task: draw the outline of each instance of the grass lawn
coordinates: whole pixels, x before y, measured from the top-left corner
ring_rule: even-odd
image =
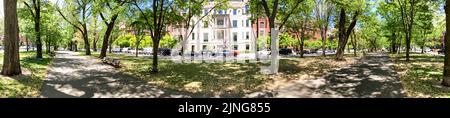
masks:
[[[294,58],[284,58],[280,60],[280,73],[277,75],[267,75],[260,73],[260,67],[268,64],[246,63],[179,63],[175,63],[168,60],[159,59],[159,68],[160,72],[156,74],[151,74],[149,71],[151,68],[152,61],[150,57],[138,57],[114,54],[108,54],[108,56],[120,58],[123,66],[120,70],[126,73],[134,76],[140,79],[148,81],[150,83],[155,84],[161,87],[196,93],[209,97],[219,96],[222,97],[241,97],[247,93],[273,88],[282,84],[280,83],[300,79],[308,79],[317,76],[321,76],[329,70],[338,68],[342,66],[355,61],[354,57],[348,58],[348,61],[339,62],[335,62],[332,57],[322,58],[324,57]],[[92,57],[98,57],[99,53],[93,53]]]
[[[6,98],[4,97],[13,98],[34,97],[38,97],[43,83],[43,78],[45,78],[47,71],[47,66],[51,63],[51,59],[48,55],[44,55],[44,58],[39,60],[35,59],[35,52],[20,52],[20,61],[23,74],[18,76],[10,77],[0,76],[0,98]],[[0,53],[0,67],[3,63],[3,53]]]
[[[427,54],[411,54],[410,57],[411,61],[408,63],[404,54],[400,55],[392,54],[394,55],[390,55],[395,63],[395,69],[400,75],[402,84],[407,93],[408,97],[412,97],[429,98],[429,97],[438,98],[444,97],[445,98],[450,98],[450,89],[445,87],[441,86],[441,82],[443,77],[444,56],[435,56]]]

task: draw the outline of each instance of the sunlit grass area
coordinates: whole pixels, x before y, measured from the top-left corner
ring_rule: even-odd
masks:
[[[332,57],[287,58],[280,59],[280,73],[277,75],[268,75],[260,72],[261,67],[270,64],[264,63],[176,63],[169,60],[159,59],[159,68],[160,72],[156,74],[151,74],[150,71],[152,62],[151,57],[137,57],[118,54],[108,54],[109,57],[115,57],[120,59],[122,66],[121,71],[134,76],[140,79],[145,80],[152,84],[155,84],[161,87],[179,90],[193,93],[197,93],[209,97],[219,96],[222,97],[241,97],[247,93],[259,91],[277,86],[279,86],[280,81],[287,82],[300,79],[309,79],[317,76],[321,76],[329,70],[338,68],[351,62],[354,62],[354,57],[348,58],[348,61],[340,62],[335,62]],[[94,53],[92,57],[98,57],[99,53]]]
[[[391,55],[391,56],[395,63],[395,69],[401,76],[401,81],[404,88],[407,92],[408,97],[436,97],[440,98],[441,97],[450,98],[450,89],[445,87],[441,86],[443,75],[444,57],[435,55],[423,54],[412,54],[410,63],[406,62],[406,57],[403,55],[396,55]]]
[[[48,65],[51,63],[51,59],[48,55],[44,55],[44,58],[39,60],[35,58],[35,52],[21,52],[20,55],[21,61],[20,61],[23,74],[16,76],[12,77],[8,77],[0,76],[0,97],[20,98],[25,97],[38,97],[40,93],[40,89],[43,83],[43,79],[46,77]],[[0,53],[0,67],[3,63],[3,53]]]

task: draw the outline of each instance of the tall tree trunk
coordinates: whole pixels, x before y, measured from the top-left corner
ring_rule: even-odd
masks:
[[[4,46],[4,50],[3,63],[2,74],[8,76],[12,76],[21,74],[20,60],[19,55],[19,31],[17,13],[17,0],[3,0],[5,21],[4,24],[5,33]]]
[[[295,33],[295,37],[298,41],[298,47],[300,51],[299,50],[300,54],[299,54],[301,58],[303,58],[304,52],[304,47],[303,46],[304,44],[302,40],[301,35],[300,37],[298,33]]]
[[[26,39],[26,51],[30,51],[29,50],[30,45],[29,47],[29,41],[27,37]]]
[[[42,45],[41,34],[39,26],[40,26],[39,24],[40,20],[38,17],[35,22],[35,26],[36,38],[36,58],[43,58],[42,53]]]
[[[410,50],[410,44],[411,42],[409,30],[408,31],[406,34],[407,34],[406,37],[406,43],[405,41],[406,45],[406,61],[409,61],[410,59],[410,52],[411,48]]]
[[[82,32],[84,42],[85,44],[85,54],[87,55],[91,55],[90,46],[90,42],[89,42],[87,30],[86,25],[83,26],[84,32],[83,34]]]
[[[354,56],[356,57],[357,55],[357,50],[356,39],[353,40],[355,41],[353,45]]]
[[[352,15],[354,15],[350,24],[348,28],[345,28],[346,20],[346,16],[345,9],[343,8],[341,8],[339,23],[339,38],[338,49],[336,55],[336,60],[344,60],[344,58],[343,58],[346,45],[348,41],[349,35],[352,31],[356,24],[358,15],[359,15],[359,11],[357,11]]]
[[[68,45],[68,49],[69,51],[73,51],[73,45],[71,40]]]
[[[138,52],[138,49],[139,51],[138,47],[136,47],[135,51],[135,55],[137,58],[139,53]],[[136,43],[137,45],[139,44],[137,43]]]
[[[426,32],[425,31],[421,32],[423,33],[422,39],[424,40],[421,42],[421,48],[420,46],[421,50],[421,54],[424,54],[425,43],[426,39]]]
[[[321,32],[322,44],[322,56],[325,57],[326,57],[326,31],[324,31],[323,29],[319,32]]]
[[[258,47],[259,33],[259,19],[257,16],[256,21],[256,31],[255,46],[255,58],[258,62],[259,60]]]
[[[42,43],[41,39],[40,22],[41,21],[40,18],[41,18],[40,11],[40,4],[41,4],[40,0],[37,1],[37,6],[35,8],[35,15],[34,19],[35,21],[34,28],[36,35],[35,34],[36,38],[36,49],[37,47],[36,54],[36,58],[43,58],[42,53]]]
[[[410,3],[411,4],[409,12],[409,24],[407,25],[406,40],[406,61],[410,61],[410,57],[411,43],[412,32],[414,21],[414,11],[415,1],[413,0],[411,0]],[[406,22],[408,22],[407,20]]]
[[[270,74],[277,74],[278,72],[279,66],[279,62],[278,58],[279,54],[278,49],[279,51],[278,33],[276,28],[275,27],[275,21],[278,11],[279,5],[278,0],[273,0],[272,3],[272,9],[270,9],[268,5],[266,0],[264,0],[260,2],[262,2],[262,5],[265,11],[266,16],[269,18],[270,34],[271,39],[270,41],[271,47],[270,45],[271,51],[271,67],[270,65],[271,70]],[[281,29],[283,25],[287,19],[285,19],[278,29]],[[288,18],[290,17],[285,17]],[[299,2],[301,2],[300,0]]]
[[[272,73],[270,74],[274,74],[278,73],[279,65],[279,59],[278,61],[279,52],[278,45],[279,47],[278,37],[278,33],[275,27],[275,18],[270,18],[269,21],[270,28],[271,46],[271,65]]]
[[[396,42],[396,36],[395,32],[393,32],[391,38],[391,53],[396,53],[396,48],[397,50],[396,44],[397,40]]]
[[[300,38],[300,51],[301,49],[300,54],[300,58],[304,58],[304,38],[302,35]]]
[[[108,49],[109,47],[109,53],[112,53],[112,49],[113,37],[111,37],[108,42],[109,44]]]
[[[399,38],[398,42],[399,41],[398,45],[397,48],[398,46],[397,53],[398,54],[402,53],[401,52],[402,42],[403,35],[402,35],[399,33],[400,38]]]
[[[97,44],[97,40],[96,42],[97,38],[96,37],[93,41],[93,51],[96,52],[97,52],[97,45],[96,47]]]
[[[424,54],[424,46],[422,44],[421,49],[421,54]]]
[[[136,52],[135,56],[138,57],[139,53],[138,54],[140,41],[141,40],[139,35],[139,39],[137,39],[136,43],[135,54]]]
[[[447,0],[446,3],[445,7],[446,19],[446,30],[447,32],[445,34],[445,53],[444,70],[443,74],[444,73],[442,85],[450,87],[450,32],[449,34],[450,28],[450,2]]]
[[[343,8],[341,8],[338,27],[339,32],[339,36],[338,49],[336,55],[336,59],[338,60],[342,60],[343,56],[344,48],[345,50],[345,45],[343,44],[345,37],[345,30],[346,16],[345,9]]]
[[[76,40],[73,45],[74,47],[74,51],[77,52],[78,52],[78,44]]]
[[[159,43],[159,39],[155,39],[154,41],[153,39],[153,52],[152,56],[153,54],[152,64],[152,68],[151,72],[153,73],[157,73],[159,72],[158,67],[158,53]],[[160,36],[155,36],[158,37]]]
[[[101,52],[99,58],[103,58],[106,57],[107,47],[108,49],[108,41],[109,43],[108,39],[110,38],[111,33],[113,30],[115,22],[118,16],[119,15],[114,15],[109,24],[107,24],[107,29],[104,36],[102,46]]]

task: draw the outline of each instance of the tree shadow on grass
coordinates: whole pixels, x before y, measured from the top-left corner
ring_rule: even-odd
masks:
[[[411,61],[407,62],[405,56],[399,56],[393,55],[393,59],[396,63],[396,70],[400,72],[404,73],[401,79],[403,84],[408,91],[408,95],[411,97],[450,97],[450,89],[441,85],[442,78],[443,74],[443,68],[444,56],[440,56],[424,54],[412,54],[410,57]]]
[[[160,72],[156,74],[150,74],[149,70],[151,63],[147,61],[139,64],[133,63],[136,65],[144,65],[142,66],[132,66],[132,68],[127,68],[125,71],[142,79],[149,81],[162,82],[161,86],[174,89],[196,93],[202,97],[243,97],[246,93],[259,90],[260,88],[265,82],[269,76],[267,75],[263,75],[259,73],[260,69],[258,64],[249,64],[235,63],[219,64],[205,63],[201,64],[187,63],[183,64],[170,62],[171,61],[161,60],[159,66]]]
[[[405,87],[407,87],[409,91],[409,95],[410,94],[414,97],[449,97],[450,95],[450,89],[447,87],[443,87],[441,84],[443,76],[443,64],[433,63],[435,64],[415,64],[411,65],[411,66],[402,79],[404,83]]]
[[[399,80],[397,73],[391,69],[391,68],[388,64],[390,63],[386,57],[381,57],[375,56],[373,57],[363,58],[357,63],[350,66],[342,68],[337,70],[333,70],[328,72],[321,77],[313,79],[305,80],[301,80],[295,81],[288,85],[280,88],[274,91],[273,93],[277,97],[292,97],[296,98],[301,97],[324,98],[335,97],[367,98],[398,98],[405,97],[403,88]]]
[[[120,58],[124,66],[121,70],[126,73],[135,77],[149,82],[154,83],[163,88],[168,88],[186,92],[193,93],[193,97],[243,97],[247,93],[260,90],[265,82],[268,81],[269,75],[264,75],[260,73],[260,66],[263,64],[249,63],[174,63],[169,60],[160,59],[158,67],[160,72],[152,75],[150,72],[152,62],[151,57],[138,57],[113,54],[109,56]]]
[[[51,81],[47,80],[45,85],[43,86],[42,97],[57,98],[69,98],[74,97],[89,98],[93,97],[120,98],[126,98],[141,97],[148,98],[163,97],[167,97],[162,95],[166,92],[171,94],[169,95],[176,95],[175,91],[166,90],[157,88],[143,81],[138,80],[126,75],[119,73],[113,73],[105,71],[91,70],[79,70],[69,75],[62,73],[54,72],[52,77],[49,77]]]
[[[283,59],[280,59],[280,65],[279,72],[290,75],[288,74],[301,74],[299,75],[311,74],[315,76],[319,76],[323,74],[325,71],[337,67],[329,63],[327,63],[322,60],[313,60],[312,62],[308,62],[308,64],[303,64],[301,63],[306,63],[302,60]]]
[[[54,68],[63,69],[58,71],[52,71],[42,90],[42,97],[133,97],[147,97],[151,98],[156,97],[235,97],[242,97],[248,91],[255,90],[256,86],[261,85],[264,81],[263,77],[255,76],[259,72],[259,68],[255,68],[256,65],[238,64],[176,64],[164,60],[160,60],[160,68],[161,72],[157,74],[150,74],[149,69],[152,61],[148,58],[139,58],[127,56],[120,57],[125,67],[120,69],[125,73],[116,71],[113,67],[100,70],[85,68],[93,66],[108,66],[98,61],[86,63],[76,58],[55,58]],[[80,70],[69,70],[72,68],[84,68]]]

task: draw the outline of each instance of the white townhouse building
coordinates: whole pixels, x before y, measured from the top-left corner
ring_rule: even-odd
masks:
[[[230,0],[229,4],[227,9],[220,9],[210,10],[215,6],[216,2],[209,2],[207,6],[205,4],[203,12],[201,16],[197,16],[193,19],[193,24],[210,11],[212,11],[200,22],[195,25],[192,33],[189,37],[186,43],[186,51],[192,51],[199,52],[203,50],[214,51],[220,51],[224,50],[235,51],[243,52],[254,51],[254,45],[255,38],[252,27],[252,24],[250,20],[251,15],[248,13],[248,9],[247,2],[250,0]]]

